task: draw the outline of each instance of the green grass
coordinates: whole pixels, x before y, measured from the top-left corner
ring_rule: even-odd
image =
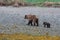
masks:
[[[35,3],[39,3],[40,2],[41,3],[46,1],[51,2],[60,2],[60,0],[25,0],[26,2]]]

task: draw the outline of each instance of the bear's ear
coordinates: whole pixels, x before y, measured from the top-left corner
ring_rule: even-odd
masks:
[[[24,19],[27,19],[27,15],[25,15]]]

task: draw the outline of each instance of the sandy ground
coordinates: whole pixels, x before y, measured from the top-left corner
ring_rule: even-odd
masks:
[[[22,33],[34,35],[46,35],[47,32],[48,34],[53,36],[56,35],[60,35],[60,29],[52,28],[47,28],[41,27],[37,26],[39,27],[35,26],[25,26],[21,25],[17,26],[18,25],[15,26],[14,24],[13,26],[5,27],[4,26],[0,27],[0,33],[9,34]]]
[[[19,33],[21,34],[13,34],[7,35],[9,34],[5,35],[7,34],[0,34],[0,40],[60,40],[60,36],[51,36],[47,35],[43,36],[35,36],[27,34],[23,34]]]

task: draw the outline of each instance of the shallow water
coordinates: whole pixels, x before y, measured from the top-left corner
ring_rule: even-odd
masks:
[[[42,27],[43,30],[42,31],[47,32],[47,31],[44,31],[44,30],[49,30],[50,34],[54,34],[55,33],[56,36],[58,34],[60,35],[60,8],[47,8],[47,7],[19,7],[19,8],[16,8],[16,7],[0,7],[0,26],[2,26],[3,25],[4,26],[2,29],[0,29],[0,32],[4,33],[2,31],[5,30],[4,32],[7,33],[7,32],[10,33],[9,30],[11,30],[12,25],[15,25],[16,24],[16,25],[19,25],[19,27],[17,27],[17,29],[12,29],[12,32],[11,33],[13,33],[14,32],[15,33],[15,32],[19,32],[19,30],[22,30],[23,32],[25,32],[24,30],[21,29],[17,30],[20,27],[20,25],[23,25],[23,27],[20,28],[25,28],[24,26],[26,26],[27,23],[26,20],[24,19],[24,16],[25,14],[34,14],[37,15],[38,18],[39,18],[39,28],[41,28]],[[44,29],[42,24],[44,21],[49,22],[51,24],[51,28],[50,29],[45,29],[45,28]],[[35,34],[35,33],[32,33],[32,31],[30,31],[31,29],[29,30],[32,34]],[[28,30],[29,26],[27,27]],[[41,35],[43,32],[41,32]],[[53,28],[51,29],[51,28]],[[8,30],[8,29],[10,29]],[[1,31],[1,30],[3,30]],[[55,31],[57,31],[55,32]],[[33,28],[32,28],[33,29]],[[40,30],[40,29],[39,30]],[[6,31],[7,30],[7,31]],[[16,30],[16,31],[15,30]],[[6,32],[5,31],[6,31]],[[28,32],[29,33],[29,32]],[[37,32],[36,33],[37,33]]]
[[[0,7],[0,25],[1,23],[4,24],[10,24],[8,23],[12,24],[16,23],[21,24],[25,24],[24,21],[25,23],[24,15],[27,14],[33,14],[37,15],[37,16],[39,19],[39,23],[41,26],[44,21],[51,23],[52,26],[54,27],[58,26],[56,27],[60,27],[60,8],[50,8],[44,7],[46,8],[42,7],[18,7],[20,8],[12,7]]]

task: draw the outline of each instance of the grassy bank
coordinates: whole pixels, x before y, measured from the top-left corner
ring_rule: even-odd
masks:
[[[24,34],[20,33],[22,34],[8,34],[10,35],[6,34],[0,34],[0,40],[60,40],[60,36],[48,36],[47,34],[44,36],[40,35],[42,36],[35,36]]]

